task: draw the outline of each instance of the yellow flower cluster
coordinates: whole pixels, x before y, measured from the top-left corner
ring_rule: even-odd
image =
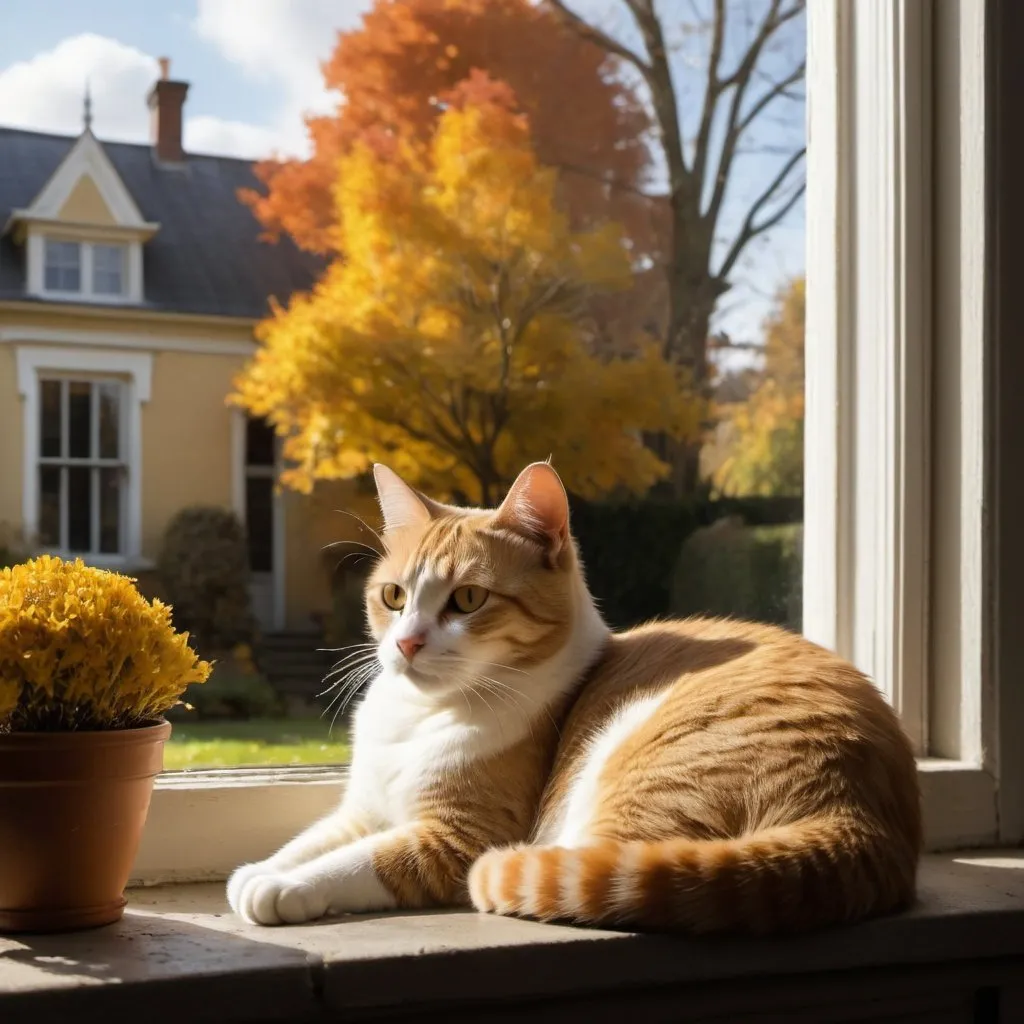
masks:
[[[41,557],[0,571],[0,731],[126,728],[152,722],[175,705],[189,684],[206,682],[212,668],[188,647],[188,634],[174,631],[169,607],[157,600],[147,602],[129,577],[48,556]]]

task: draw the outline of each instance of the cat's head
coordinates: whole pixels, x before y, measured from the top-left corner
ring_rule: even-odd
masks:
[[[378,464],[374,471],[383,518],[386,550],[369,578],[366,593],[367,618],[383,666],[390,674],[406,677],[425,693],[439,694],[484,685],[488,679],[515,679],[556,655],[570,640],[584,591],[575,548],[569,530],[569,510],[565,490],[555,470],[545,462],[524,469],[497,510],[455,508],[432,501],[408,485],[391,470]]]

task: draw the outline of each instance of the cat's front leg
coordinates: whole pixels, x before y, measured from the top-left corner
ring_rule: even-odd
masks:
[[[372,825],[366,816],[355,811],[350,807],[343,805],[339,810],[315,823],[283,846],[280,850],[264,861],[245,864],[236,869],[228,879],[227,888],[228,902],[232,910],[244,916],[241,909],[241,894],[247,883],[254,878],[273,877],[313,860],[331,851],[336,850],[373,832]]]
[[[480,847],[439,822],[429,822],[395,828],[362,838],[298,866],[251,877],[240,888],[236,911],[249,922],[263,925],[296,924],[335,914],[360,913],[404,907],[464,905],[467,901],[465,881],[469,866],[481,851]]]

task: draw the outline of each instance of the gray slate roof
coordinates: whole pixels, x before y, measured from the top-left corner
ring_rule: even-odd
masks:
[[[261,229],[249,209],[236,198],[239,187],[260,188],[249,160],[190,154],[184,167],[165,167],[154,161],[150,145],[103,142],[104,149],[146,220],[162,225],[154,238],[143,246],[145,307],[176,312],[259,318],[267,312],[270,296],[284,302],[293,291],[308,288],[322,267],[322,260],[297,248],[288,238],[274,244],[259,240]],[[0,127],[0,231],[12,209],[28,207],[74,144],[74,138]],[[14,245],[8,234],[0,240],[0,299],[25,299],[24,248]]]

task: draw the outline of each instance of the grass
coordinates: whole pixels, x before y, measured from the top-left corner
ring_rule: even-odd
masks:
[[[170,741],[165,748],[164,759],[165,770],[222,767],[345,763],[351,758],[347,730],[338,722],[332,729],[330,718],[268,718],[243,721],[215,720],[187,722],[175,721]]]

